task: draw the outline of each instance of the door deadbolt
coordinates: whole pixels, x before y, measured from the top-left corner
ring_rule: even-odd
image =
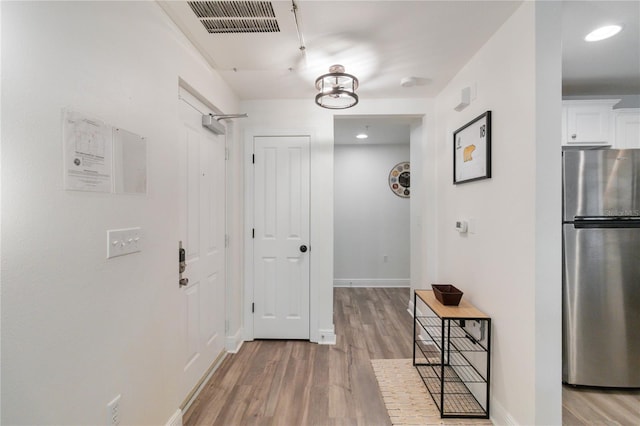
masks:
[[[184,272],[186,268],[185,255],[185,250],[182,248],[180,248],[179,251],[179,272],[182,273]]]
[[[182,246],[182,241],[179,241],[179,287],[182,287],[187,285],[189,280],[187,279],[189,278],[184,278],[183,279],[182,274],[186,269],[186,254],[185,250]]]

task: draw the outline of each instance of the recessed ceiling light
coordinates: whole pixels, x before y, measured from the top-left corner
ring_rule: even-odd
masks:
[[[361,132],[358,134],[356,136],[357,139],[367,139],[368,137],[368,129],[369,125],[365,126],[365,131]]]
[[[618,25],[608,25],[610,26],[605,26],[598,28],[591,32],[585,37],[585,41],[591,42],[603,40],[611,37],[615,35],[621,31],[622,27]]]

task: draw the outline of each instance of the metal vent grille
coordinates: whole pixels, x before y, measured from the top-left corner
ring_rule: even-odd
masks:
[[[245,33],[268,32],[280,32],[279,26],[275,16],[272,3],[267,1],[189,1],[188,3],[194,13],[200,20],[203,25],[209,33]]]
[[[222,19],[216,20],[206,19],[201,21],[209,33],[245,33],[268,32],[279,32],[280,30],[276,20],[239,19]]]

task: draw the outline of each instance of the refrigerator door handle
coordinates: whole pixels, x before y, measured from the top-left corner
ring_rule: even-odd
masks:
[[[574,228],[578,229],[601,228],[640,228],[640,218],[629,218],[604,216],[592,217],[584,217],[578,216],[574,218]]]

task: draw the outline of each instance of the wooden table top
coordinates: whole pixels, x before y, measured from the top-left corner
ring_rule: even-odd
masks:
[[[416,296],[431,308],[435,314],[444,319],[471,318],[489,319],[490,317],[467,302],[463,298],[458,306],[448,306],[444,305],[437,300],[432,290],[415,290]]]

